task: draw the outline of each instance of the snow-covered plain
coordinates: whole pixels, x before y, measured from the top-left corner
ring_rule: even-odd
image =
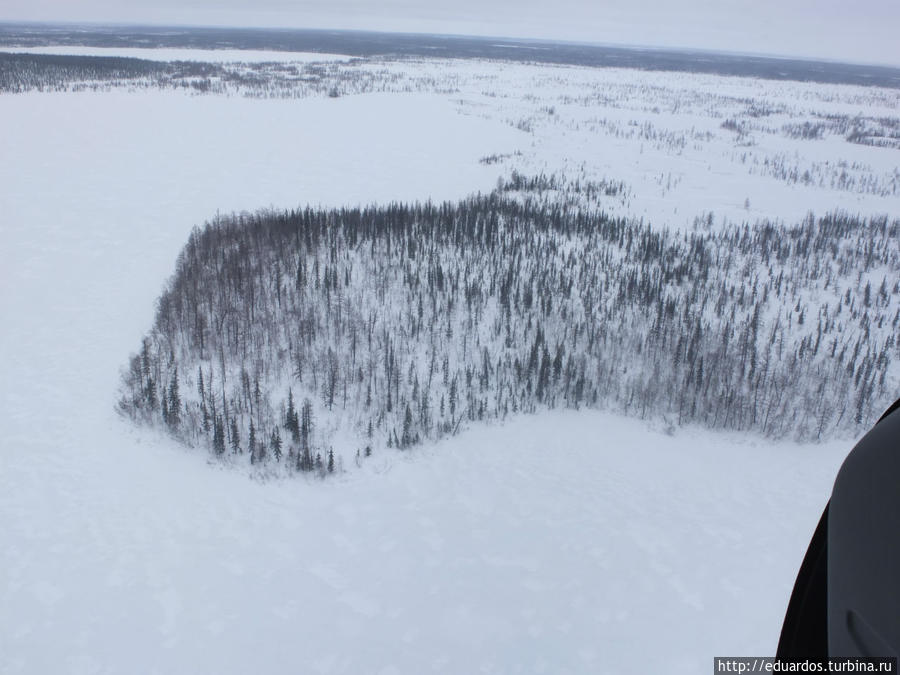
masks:
[[[451,93],[374,93],[335,99],[265,100],[152,91],[0,95],[0,149],[0,673],[511,672],[695,673],[708,667],[712,655],[772,654],[794,574],[849,440],[802,447],[689,429],[670,435],[598,412],[547,414],[469,430],[455,439],[407,454],[385,453],[331,481],[255,481],[238,472],[205,465],[205,453],[185,451],[166,438],[132,429],[113,412],[119,370],[152,321],[153,302],[191,228],[219,211],[457,197],[490,187],[511,168],[573,171],[586,161],[586,176],[627,179],[636,198],[615,208],[658,217],[677,207],[683,225],[698,211],[745,213],[741,168],[722,159],[730,141],[718,140],[715,172],[696,157],[590,127],[588,118],[660,114],[641,107],[640,91],[667,100],[648,73],[457,63],[458,85]],[[696,100],[725,84],[771,96],[870,110],[857,90],[684,76],[673,79],[678,100]],[[792,188],[766,202],[778,181],[750,176],[766,209],[788,219],[811,208],[861,203],[854,193]],[[619,82],[618,113],[558,100],[581,79]],[[559,81],[554,112],[526,121],[549,102],[522,97],[549,70]],[[825,140],[837,154],[863,152],[869,165],[888,172],[897,152]],[[719,128],[720,116],[670,112],[665,123]],[[674,163],[680,189],[646,191]],[[390,65],[423,79],[430,63]],[[882,196],[871,207],[896,214],[897,198]],[[485,93],[467,94],[462,84],[482,77]],[[876,91],[889,111],[897,99]],[[508,158],[493,164],[478,161],[493,155]]]
[[[461,112],[503,121],[521,132],[520,154],[502,161],[525,174],[562,172],[571,179],[624,181],[629,188],[626,198],[603,204],[610,213],[643,218],[658,226],[689,228],[700,214],[712,214],[714,222],[800,221],[810,210],[818,214],[837,209],[863,215],[900,214],[900,163],[896,147],[875,147],[848,142],[838,119],[851,129],[877,119],[900,123],[900,92],[895,90],[680,73],[500,64],[489,70],[462,61],[443,75],[459,89],[455,100]],[[817,138],[791,138],[785,128],[808,123],[825,127]]]
[[[364,468],[327,482],[299,480],[258,483],[230,470],[216,470],[166,440],[125,430],[119,422],[83,406],[87,420],[69,427],[69,439],[53,443],[37,430],[4,449],[0,509],[3,516],[0,664],[4,673],[320,673],[601,673],[704,672],[712,655],[773,653],[793,576],[845,446],[782,447],[707,433],[683,432],[673,439],[641,424],[594,412],[553,414],[512,420],[502,427],[479,428],[428,450],[376,458]]]

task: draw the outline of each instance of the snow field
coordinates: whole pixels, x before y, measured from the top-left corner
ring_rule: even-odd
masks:
[[[92,430],[92,444],[48,449],[21,444],[22,453],[5,454],[0,512],[7,521],[4,527],[0,665],[4,672],[135,673],[255,672],[388,673],[446,672],[603,673],[699,672],[714,654],[772,654],[796,569],[847,443],[811,447],[775,446],[688,429],[672,438],[636,422],[596,412],[567,412],[520,418],[501,426],[476,429],[422,452],[376,455],[365,468],[326,482],[300,479],[258,483],[237,472],[207,466],[165,439],[130,431],[111,417]]]
[[[700,672],[714,655],[773,653],[790,587],[849,440],[802,447],[687,429],[672,437],[600,412],[553,413],[480,428],[410,455],[378,452],[365,466],[323,483],[301,479],[259,483],[236,471],[217,469],[163,437],[132,429],[112,413],[119,370],[152,320],[152,306],[191,227],[223,211],[455,197],[490,188],[507,166],[483,166],[479,157],[523,151],[524,169],[593,160],[589,173],[649,186],[660,160],[602,135],[588,145],[565,127],[539,140],[513,126],[521,112],[456,114],[453,95],[375,94],[329,100],[267,101],[119,91],[100,93],[0,96],[0,116],[10,133],[0,134],[0,605],[0,673],[359,673],[582,673]],[[744,190],[698,177],[695,159],[672,158],[703,201],[671,196],[680,213],[743,202]],[[845,203],[846,195],[797,193],[802,209]],[[659,215],[648,196],[633,213]],[[789,220],[782,194],[769,207]]]

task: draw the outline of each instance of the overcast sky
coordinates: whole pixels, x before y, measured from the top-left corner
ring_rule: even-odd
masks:
[[[687,47],[900,65],[900,0],[478,0],[83,0],[3,0],[0,7],[0,20],[20,20],[106,22],[143,22],[161,24],[337,28],[542,38],[666,47]]]

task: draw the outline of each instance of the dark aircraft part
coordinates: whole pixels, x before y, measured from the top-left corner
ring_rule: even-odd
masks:
[[[830,656],[898,656],[900,652],[900,411],[899,399],[852,450],[839,471],[830,500],[824,510],[798,574],[786,615],[776,655],[778,659],[793,660],[824,658]]]

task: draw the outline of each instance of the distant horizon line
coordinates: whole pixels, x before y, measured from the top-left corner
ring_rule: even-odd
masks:
[[[296,26],[244,26],[220,23],[203,24],[142,21],[86,21],[64,20],[12,20],[0,18],[0,27],[55,27],[111,29],[115,28],[244,31],[277,32],[338,33],[368,35],[387,35],[475,40],[484,42],[497,41],[511,43],[519,42],[536,44],[589,47],[633,51],[649,51],[665,54],[702,54],[759,59],[774,61],[795,61],[826,64],[883,68],[900,70],[900,63],[849,60],[840,58],[806,55],[794,55],[765,52],[734,51],[707,47],[666,46],[649,44],[604,42],[546,37],[530,37],[507,35],[468,34],[464,33],[346,28],[332,27],[327,28]],[[267,51],[279,52],[288,50],[271,47]],[[1,45],[0,49],[9,49]]]

